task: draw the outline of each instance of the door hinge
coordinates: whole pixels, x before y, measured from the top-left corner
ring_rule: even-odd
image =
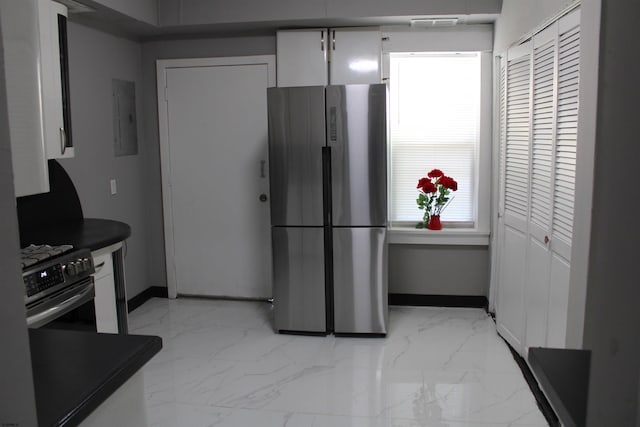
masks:
[[[164,101],[168,101],[168,85],[165,85],[164,92]]]

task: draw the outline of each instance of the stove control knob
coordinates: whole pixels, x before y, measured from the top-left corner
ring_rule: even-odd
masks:
[[[86,269],[82,261],[82,259],[77,259],[76,262],[76,266],[78,274],[79,274],[85,271]]]
[[[92,265],[91,263],[91,259],[87,258],[83,258],[82,261],[84,271],[88,271],[91,270]]]
[[[77,271],[76,264],[75,262],[69,262],[66,269],[67,273],[71,276],[73,276],[77,275]]]

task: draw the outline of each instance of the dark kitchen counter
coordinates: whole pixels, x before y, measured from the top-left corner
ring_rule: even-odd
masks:
[[[577,350],[546,348],[532,348],[528,350],[528,360],[532,370],[542,389],[558,416],[563,426],[585,426],[586,420],[588,392],[590,365],[590,350]]]
[[[162,347],[161,337],[151,336],[121,335],[61,330],[29,329],[38,421],[40,426],[76,426],[83,420],[151,359]]]
[[[86,218],[54,224],[43,225],[38,227],[23,228],[20,233],[21,247],[25,247],[31,244],[44,244],[55,245],[70,244],[77,248],[87,248],[93,251],[126,240],[131,234],[131,230],[130,226],[123,222],[105,219]]]

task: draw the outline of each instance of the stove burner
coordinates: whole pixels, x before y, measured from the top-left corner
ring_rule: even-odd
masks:
[[[60,255],[73,249],[73,245],[61,245],[57,246],[43,245],[36,245],[32,244],[27,247],[21,249],[22,260],[21,264],[23,270],[28,267],[35,264],[50,258]]]

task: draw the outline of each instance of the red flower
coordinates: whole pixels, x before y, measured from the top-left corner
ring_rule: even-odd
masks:
[[[453,191],[457,191],[457,182],[452,178],[447,176],[443,176],[439,179],[438,183],[444,187]]]
[[[438,178],[444,176],[444,174],[441,170],[437,169],[434,169],[428,173],[428,177],[433,178]]]
[[[433,193],[437,191],[437,189],[436,187],[431,181],[427,180],[422,186],[421,188],[424,193]]]
[[[428,178],[424,177],[426,178],[422,178],[419,180],[416,188],[420,188],[427,184],[425,183],[431,182]]]

